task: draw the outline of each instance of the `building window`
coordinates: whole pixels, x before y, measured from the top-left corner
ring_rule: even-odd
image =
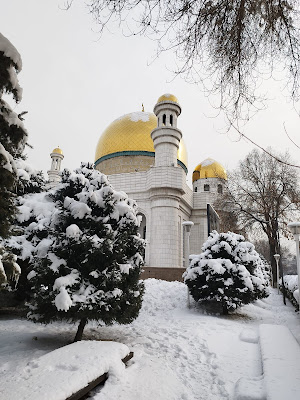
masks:
[[[170,115],[170,125],[173,126],[173,115]]]
[[[198,188],[196,187],[195,187],[194,190],[196,193]]]
[[[205,192],[209,192],[210,190],[210,185],[208,184],[204,184],[204,190]]]
[[[163,125],[166,125],[166,114],[164,114],[163,117]]]
[[[146,239],[146,219],[145,215],[139,212],[137,215],[138,219],[140,222],[140,224],[138,228],[138,232],[139,232],[141,237],[144,239]]]
[[[218,184],[218,188],[217,189],[219,194],[222,194],[223,192],[223,186],[220,184]]]

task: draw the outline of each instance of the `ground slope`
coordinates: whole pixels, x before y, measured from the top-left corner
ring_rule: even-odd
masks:
[[[100,327],[92,323],[87,327],[84,339],[112,340],[124,343],[135,353],[134,358],[129,364],[128,368],[120,368],[110,371],[110,376],[104,387],[92,393],[92,400],[115,400],[119,398],[126,400],[151,400],[155,399],[170,400],[210,400],[233,399],[235,383],[242,377],[255,377],[261,374],[261,362],[259,348],[257,341],[259,323],[282,324],[289,327],[300,343],[300,319],[291,305],[283,306],[282,297],[272,290],[270,297],[239,309],[234,315],[225,316],[206,315],[200,307],[192,303],[191,308],[187,309],[187,290],[184,284],[177,282],[168,282],[151,279],[146,281],[146,290],[142,310],[137,320],[127,326]],[[35,358],[70,342],[76,328],[66,324],[53,324],[46,326],[34,324],[28,321],[2,318],[0,325],[0,357],[2,361],[0,367],[0,381],[11,379],[18,381],[18,375],[24,371],[30,372],[32,362]]]

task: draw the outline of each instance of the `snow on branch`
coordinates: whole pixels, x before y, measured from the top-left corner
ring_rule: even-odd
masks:
[[[16,68],[18,72],[22,70],[22,61],[21,57],[19,53],[9,40],[0,33],[0,51],[3,52],[6,57],[10,58],[16,67]]]

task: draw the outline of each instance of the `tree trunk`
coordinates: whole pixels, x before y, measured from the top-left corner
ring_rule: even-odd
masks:
[[[76,342],[82,340],[83,331],[85,326],[87,323],[87,318],[82,318],[80,321],[77,331],[77,333],[76,334],[73,342]]]
[[[277,265],[274,256],[274,254],[278,253],[277,247],[278,249],[278,244],[275,238],[270,235],[268,235],[269,244],[270,254],[270,259],[272,271],[273,279],[273,287],[277,288],[277,279],[278,281],[279,277],[277,277]]]
[[[226,304],[223,304],[222,307],[223,315],[228,315],[228,309]]]

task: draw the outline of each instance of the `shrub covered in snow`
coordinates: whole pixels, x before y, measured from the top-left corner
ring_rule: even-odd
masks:
[[[21,58],[18,52],[8,39],[0,33],[0,237],[8,237],[10,233],[10,227],[14,218],[15,210],[14,202],[15,194],[15,186],[17,178],[15,160],[22,156],[27,139],[27,133],[22,122],[21,116],[15,113],[8,103],[4,101],[3,94],[11,94],[16,102],[20,101],[22,97],[22,90],[18,82],[17,74],[22,68]]]
[[[284,279],[284,285],[286,290],[286,294],[289,299],[296,309],[299,309],[299,298],[298,279],[298,275],[285,275],[283,281]],[[282,283],[281,281],[281,285],[282,287]]]
[[[28,265],[28,260],[24,257],[19,257],[19,264],[16,263],[17,258],[16,255],[11,252],[11,244],[15,244],[18,239],[14,237],[15,234],[18,235],[23,231],[25,226],[28,225],[28,221],[24,221],[24,215],[17,214],[12,226],[11,231],[13,236],[8,239],[0,238],[0,254],[2,246],[4,271],[8,271],[8,280],[5,285],[2,285],[2,289],[6,288],[10,290],[15,289],[15,298],[18,300],[23,300],[27,298],[28,294],[28,286],[26,277],[26,273]],[[15,190],[18,197],[17,197],[14,202],[18,211],[27,200],[24,198],[25,194],[42,192],[45,188],[45,181],[42,172],[34,169],[26,162],[22,159],[16,159],[15,162],[17,177]],[[19,256],[21,255],[21,250],[26,253],[27,246],[23,247],[24,240],[19,238],[20,244],[18,247],[19,250],[14,249],[14,252]],[[23,275],[21,275],[20,267],[22,264]]]
[[[20,196],[31,193],[39,193],[44,190],[45,190],[45,186],[46,182],[43,175],[42,171],[35,170],[32,166],[22,159],[17,159],[15,162],[17,170],[17,195]]]
[[[21,272],[21,268],[17,263],[17,256],[10,252],[6,252],[4,248],[0,245],[0,289],[6,288],[4,289],[12,290],[16,288]]]
[[[271,272],[272,268],[271,265],[265,258],[262,254],[258,253],[258,254],[260,258],[258,262],[259,262],[261,270],[263,274],[264,278],[268,283],[269,284],[271,284]]]
[[[251,243],[245,241],[244,237],[231,232],[225,233],[220,233],[213,231],[203,246],[201,255],[192,257],[190,265],[184,275],[184,280],[188,287],[191,294],[196,301],[209,301],[213,300],[222,305],[223,313],[236,309],[237,307],[260,298],[268,297],[268,293],[267,289],[268,281],[261,268],[262,261]]]
[[[143,285],[139,280],[140,269],[143,264],[142,254],[145,242],[138,236],[138,221],[136,215],[137,208],[135,202],[128,198],[125,193],[115,191],[109,183],[105,175],[93,169],[92,165],[83,164],[74,172],[65,169],[62,173],[62,183],[48,195],[41,193],[25,196],[19,208],[19,221],[25,225],[23,234],[12,239],[10,243],[20,253],[20,257],[29,260],[30,270],[28,278],[32,287],[33,297],[30,302],[30,311],[28,316],[35,321],[47,323],[54,320],[65,319],[80,322],[81,333],[88,319],[110,324],[114,322],[129,323],[137,316],[142,303]]]

